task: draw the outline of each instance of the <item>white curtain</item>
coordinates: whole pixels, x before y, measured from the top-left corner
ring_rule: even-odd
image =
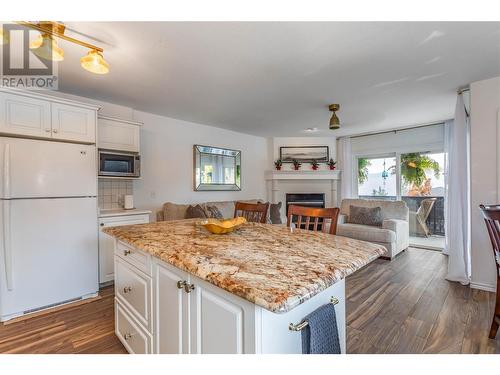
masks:
[[[445,227],[446,236],[444,253],[448,255],[448,271],[446,279],[450,281],[456,281],[466,285],[470,283],[470,256],[469,235],[468,164],[468,120],[466,114],[462,95],[458,95],[455,111],[455,119],[445,122],[445,146],[446,160],[445,183]]]
[[[353,172],[354,174],[351,146],[351,139],[347,137],[339,139],[338,145],[340,149],[339,156],[339,167],[342,173],[341,178],[341,199],[349,198],[353,198]]]

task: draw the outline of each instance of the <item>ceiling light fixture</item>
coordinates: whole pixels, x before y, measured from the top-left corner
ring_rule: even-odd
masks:
[[[104,59],[103,54],[103,49],[94,45],[88,43],[68,36],[64,34],[66,28],[64,24],[51,21],[43,21],[36,23],[21,21],[16,22],[26,27],[39,31],[41,34],[38,38],[30,43],[30,47],[36,55],[44,59],[55,61],[62,61],[64,58],[64,51],[58,46],[55,38],[59,38],[87,48],[90,50],[80,61],[83,68],[90,72],[97,74],[107,74],[109,71],[109,65]]]
[[[37,40],[32,43],[30,43],[30,47],[35,55],[46,60],[57,61],[64,61],[64,50],[57,45],[57,41],[47,34],[41,35],[40,36]]]
[[[304,129],[305,132],[317,132],[318,130],[319,129],[315,127],[312,127]]]
[[[338,104],[331,104],[330,106],[329,104],[329,109],[332,113],[333,111],[331,118],[330,117],[329,127],[331,130],[335,130],[340,128],[340,122],[338,116],[337,118],[336,111],[338,111],[340,109],[340,105]]]

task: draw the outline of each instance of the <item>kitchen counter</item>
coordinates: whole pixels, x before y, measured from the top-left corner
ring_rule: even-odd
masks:
[[[100,218],[111,217],[129,215],[136,215],[147,214],[149,215],[153,212],[149,210],[131,209],[101,209],[98,216]]]
[[[225,235],[212,235],[196,223],[196,219],[104,228],[104,232],[130,245],[195,276],[244,299],[275,313],[286,313],[364,266],[386,252],[383,246],[344,237],[303,230],[292,230],[283,226],[266,224],[248,223],[233,233]]]

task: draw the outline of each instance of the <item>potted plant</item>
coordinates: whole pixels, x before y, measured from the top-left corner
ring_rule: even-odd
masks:
[[[319,166],[319,164],[317,160],[313,159],[311,163],[312,168],[313,170],[317,170]]]
[[[282,161],[283,160],[279,159],[274,162],[274,163],[276,170],[280,171],[282,167]]]
[[[294,170],[299,170],[301,165],[301,164],[297,159],[293,159],[292,161]]]
[[[430,182],[426,172],[431,172],[437,178],[439,177],[441,170],[439,163],[427,155],[418,153],[409,153],[401,155],[401,173],[403,185],[410,190],[418,191],[422,189],[427,181],[428,185]],[[394,167],[392,170],[390,168],[391,174],[395,173]]]
[[[332,158],[328,161],[327,165],[328,165],[330,170],[335,170],[337,162],[332,159],[334,158]]]

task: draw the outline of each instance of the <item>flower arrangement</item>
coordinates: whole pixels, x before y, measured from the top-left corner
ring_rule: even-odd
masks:
[[[281,170],[282,166],[282,161],[283,160],[279,159],[274,162],[274,163],[276,170],[279,170],[277,171]]]
[[[332,159],[334,158],[332,158],[328,161],[327,165],[329,166],[330,170],[335,170],[337,162]]]
[[[317,160],[313,159],[311,163],[312,168],[313,170],[317,170],[319,168],[319,164]]]
[[[301,164],[297,159],[293,159],[292,161],[294,170],[299,170],[301,165]]]

